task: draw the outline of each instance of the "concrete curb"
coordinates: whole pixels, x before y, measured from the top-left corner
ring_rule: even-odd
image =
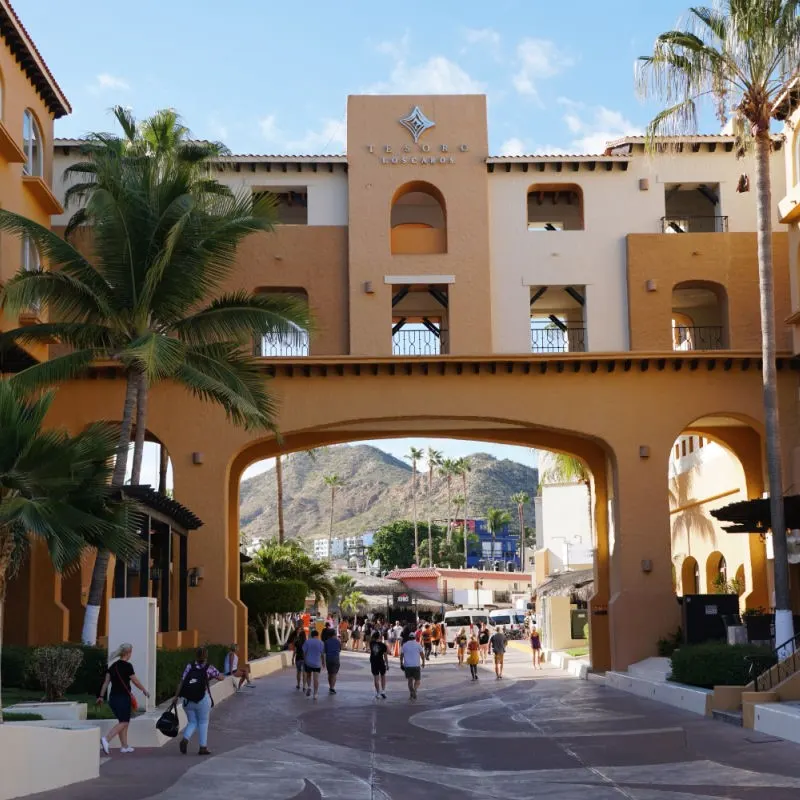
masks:
[[[711,716],[711,707],[712,691],[676,683],[671,683],[651,680],[626,673],[614,672],[606,672],[606,686],[650,699],[703,716]]]

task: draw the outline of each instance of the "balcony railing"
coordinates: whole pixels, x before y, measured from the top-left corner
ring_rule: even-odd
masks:
[[[398,356],[428,356],[441,354],[441,340],[439,334],[427,329],[409,330],[403,329],[392,334],[392,354]]]
[[[705,233],[710,232],[723,233],[728,231],[728,216],[705,216],[695,215],[691,216],[671,215],[661,218],[661,227],[662,233]]]
[[[531,352],[538,353],[585,352],[586,332],[586,327],[578,327],[568,326],[566,330],[556,327],[539,328],[531,326]]]
[[[702,350],[719,350],[724,349],[723,338],[723,326],[673,326],[673,350],[677,351]]]
[[[266,336],[255,342],[254,353],[255,357],[304,357],[309,355],[309,337],[307,331],[299,331],[287,337]]]

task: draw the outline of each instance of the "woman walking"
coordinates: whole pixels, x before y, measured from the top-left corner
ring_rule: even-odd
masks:
[[[458,665],[459,667],[463,666],[467,641],[466,629],[462,627],[457,634],[455,642],[457,649],[457,653]]]
[[[467,662],[470,668],[471,676],[471,680],[478,680],[478,672],[477,668],[479,663],[479,646],[478,641],[475,635],[472,635],[467,646],[468,651]]]
[[[351,649],[354,651],[360,650],[361,628],[356,617],[353,627],[351,638]]]
[[[481,623],[480,632],[478,638],[480,653],[480,663],[485,664],[488,657],[488,651],[490,635],[487,625],[485,623]]]
[[[151,696],[135,675],[133,666],[129,663],[132,653],[132,644],[124,643],[112,654],[101,689],[96,701],[98,705],[102,704],[107,690],[110,684],[108,704],[118,723],[111,728],[106,736],[101,737],[101,745],[105,754],[109,754],[110,747],[109,742],[119,735],[121,753],[131,753],[135,748],[128,746],[127,734],[132,711],[135,707],[135,701],[131,692],[131,683],[141,691],[147,699]]]
[[[308,683],[308,677],[304,668],[304,659],[303,646],[307,637],[301,622],[299,624],[295,636],[293,646],[294,647],[292,660],[296,668],[296,690],[301,690],[301,678],[302,680],[302,688],[304,692]]]
[[[530,640],[532,655],[533,668],[543,669],[541,661],[541,639],[537,628],[534,625],[531,629]]]
[[[388,667],[388,652],[386,644],[381,641],[381,635],[379,631],[375,631],[372,635],[370,643],[370,666],[374,682],[375,694],[376,699],[379,697],[386,699],[386,674]]]
[[[210,755],[207,745],[208,731],[213,700],[210,693],[210,680],[224,680],[222,674],[212,665],[208,664],[208,653],[206,647],[199,647],[196,652],[194,662],[186,665],[175,695],[173,702],[177,703],[178,698],[182,698],[188,722],[179,746],[181,754],[186,754],[189,742],[197,730],[199,735],[199,755]]]

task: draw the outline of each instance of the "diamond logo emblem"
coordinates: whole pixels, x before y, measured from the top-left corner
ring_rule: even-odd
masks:
[[[429,129],[435,126],[435,122],[426,117],[419,106],[415,106],[409,114],[399,120],[399,123],[409,131],[413,137],[416,144],[419,140],[420,136]]]

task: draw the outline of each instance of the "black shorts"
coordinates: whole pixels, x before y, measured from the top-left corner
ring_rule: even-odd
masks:
[[[407,679],[421,680],[421,667],[405,667],[404,670]]]
[[[321,667],[312,667],[306,664],[304,667],[305,672],[308,673],[320,673],[321,671]]]
[[[334,675],[338,673],[340,668],[340,661],[326,661],[326,667],[328,674]]]
[[[299,672],[303,671],[304,667],[304,663],[303,659],[296,659],[295,662],[297,672]]]
[[[370,663],[371,671],[373,676],[382,675],[386,675],[386,664],[382,661],[378,663]]]
[[[115,717],[120,722],[129,722],[131,718],[131,699],[129,695],[111,694],[108,699],[108,705]]]

